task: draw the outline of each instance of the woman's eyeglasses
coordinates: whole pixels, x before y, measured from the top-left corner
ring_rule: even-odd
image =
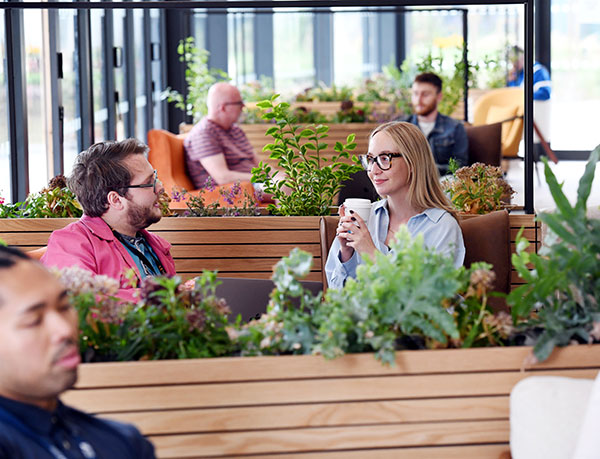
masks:
[[[403,157],[403,153],[382,153],[382,154],[375,156],[369,154],[365,155],[360,155],[360,159],[362,166],[365,170],[370,171],[375,161],[381,170],[387,170],[391,168],[392,158],[399,157]]]
[[[156,193],[156,184],[158,180],[157,176],[157,172],[155,169],[153,172],[153,181],[150,183],[135,185],[130,185],[125,187],[128,188],[153,188],[153,192]]]

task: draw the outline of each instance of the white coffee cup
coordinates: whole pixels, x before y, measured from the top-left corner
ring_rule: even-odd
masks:
[[[358,214],[365,222],[368,222],[371,210],[372,203],[369,199],[357,198],[348,198],[343,203],[345,210],[345,215],[350,215],[350,210],[351,210]]]

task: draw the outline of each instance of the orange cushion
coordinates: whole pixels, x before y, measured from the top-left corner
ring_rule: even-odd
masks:
[[[148,157],[149,161],[156,170],[159,178],[168,193],[172,191],[174,187],[179,189],[194,190],[195,186],[189,177],[186,170],[185,161],[184,148],[183,144],[185,136],[178,136],[165,130],[150,130],[148,133],[148,145],[150,149]]]

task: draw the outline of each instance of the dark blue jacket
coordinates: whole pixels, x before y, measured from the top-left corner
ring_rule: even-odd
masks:
[[[469,164],[468,151],[468,141],[465,129],[462,122],[438,113],[434,127],[427,139],[431,148],[440,175],[444,175],[448,173],[449,158],[453,158],[458,162],[460,166],[465,166]],[[418,116],[414,114],[402,120],[418,126]]]
[[[0,459],[55,459],[59,458],[74,459],[88,459],[94,457],[98,459],[151,459],[155,458],[153,445],[132,425],[100,419],[67,406],[59,402],[58,406],[52,413],[36,406],[0,397]]]
[[[543,65],[536,61],[533,67],[533,100],[549,100],[551,95],[551,84],[550,75],[547,69]],[[509,87],[522,87],[524,80],[524,70],[522,69],[517,76],[515,80],[507,82]]]

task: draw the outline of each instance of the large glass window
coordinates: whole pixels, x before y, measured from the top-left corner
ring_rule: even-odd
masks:
[[[147,46],[144,33],[145,29],[144,18],[145,12],[142,10],[134,10],[134,50],[135,78],[135,91],[136,95],[135,100],[136,119],[135,136],[142,141],[146,141],[146,134],[148,130],[147,104],[146,85],[146,69],[148,64],[145,51]]]
[[[62,77],[59,81],[64,118],[64,144],[63,148],[64,154],[64,170],[67,175],[71,172],[75,158],[79,151],[79,136],[81,128],[81,119],[77,109],[79,95],[77,89],[79,84],[78,77],[77,58],[75,45],[77,32],[76,19],[76,12],[72,10],[59,10],[58,52],[62,55]]]
[[[313,14],[298,12],[290,13],[288,8],[285,12],[276,12],[273,17],[274,37],[274,83],[277,91],[286,93],[297,92],[314,85],[315,74],[313,48]]]
[[[90,10],[91,46],[92,80],[94,120],[94,141],[97,142],[114,138],[114,133],[108,133],[108,114],[106,88],[107,63],[105,59],[105,22],[107,18],[106,10]]]
[[[363,22],[366,17],[364,12],[338,12],[333,15],[333,26],[334,80],[337,85],[355,85],[360,80],[364,73],[365,41],[369,39],[363,35]],[[331,9],[335,12],[335,7]]]
[[[254,45],[253,41],[254,31],[254,14],[246,12],[236,12],[231,10],[227,16],[228,26],[228,72],[235,84],[241,84],[256,80],[257,78],[254,68]]]
[[[123,140],[126,136],[126,124],[130,109],[128,100],[127,87],[125,68],[126,51],[125,44],[126,16],[126,10],[114,9],[114,47],[113,51],[114,63],[115,93],[116,109],[116,125],[117,131],[116,135],[118,140]]]
[[[551,7],[551,61],[552,91],[551,102],[551,143],[553,149],[570,151],[577,150],[590,150],[600,143],[598,132],[598,107],[600,107],[600,37],[600,3],[593,0],[552,0]]]
[[[4,11],[0,9],[0,59],[3,64],[0,68],[0,197],[8,201],[10,198],[11,187],[10,172],[10,148],[8,128],[8,112],[7,89],[6,66],[6,53]]]
[[[46,78],[44,57],[42,52],[43,46],[42,10],[24,10],[24,29],[28,32],[24,34],[25,52],[25,59],[28,129],[29,155],[29,179],[30,191],[38,191],[46,185],[48,180],[47,173],[47,138],[44,79]]]
[[[153,128],[164,128],[163,115],[163,109],[164,103],[161,99],[161,94],[162,90],[166,85],[164,79],[164,73],[162,55],[163,52],[162,47],[164,42],[163,37],[163,14],[160,10],[154,9],[150,11],[151,31],[151,62],[153,101]]]

